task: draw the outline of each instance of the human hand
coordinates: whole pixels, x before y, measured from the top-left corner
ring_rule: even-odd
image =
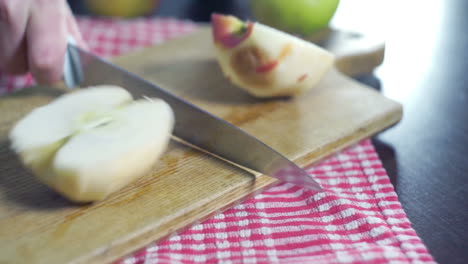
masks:
[[[38,83],[51,84],[61,80],[67,43],[67,38],[68,34],[74,37],[77,45],[86,48],[70,8],[65,0],[0,0],[0,71],[10,74],[23,74],[29,71]]]

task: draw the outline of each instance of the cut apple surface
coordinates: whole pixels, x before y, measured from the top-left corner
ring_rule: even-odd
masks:
[[[334,55],[322,48],[312,43],[260,23],[244,22],[233,16],[212,14],[212,33],[216,51],[216,57],[224,75],[237,86],[258,97],[290,96],[300,94],[314,87],[319,82],[332,66],[334,61]]]
[[[174,124],[174,115],[169,105],[162,100],[154,98],[143,99],[134,101],[131,95],[124,88],[113,86],[98,86],[79,90],[64,95],[44,106],[35,109],[18,121],[10,132],[10,138],[12,149],[17,152],[22,162],[44,183],[71,200],[78,202],[88,202],[101,200],[149,171],[167,147]]]

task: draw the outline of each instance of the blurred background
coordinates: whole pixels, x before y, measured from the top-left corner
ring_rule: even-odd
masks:
[[[86,15],[123,16],[121,17],[150,16],[166,16],[184,19],[188,19],[199,22],[204,22],[209,21],[211,12],[215,11],[220,12],[228,12],[242,15],[243,17],[247,17],[249,0],[189,0],[116,0],[112,1],[100,0],[67,0],[75,14]]]
[[[389,175],[404,208],[415,229],[439,263],[466,263],[468,256],[468,229],[465,225],[468,221],[468,127],[468,43],[468,1],[464,0],[341,0],[335,11],[333,7],[334,0],[322,0],[324,7],[316,7],[325,16],[320,19],[332,18],[329,25],[339,30],[356,32],[385,40],[385,58],[383,64],[371,74],[356,77],[357,81],[364,82],[386,96],[404,104],[404,117],[400,123],[375,137],[372,140]],[[279,27],[285,27],[299,34],[305,30],[314,31],[321,22],[316,20],[320,15],[297,15],[292,18],[270,11],[274,7],[285,12],[298,7],[305,0],[106,0],[69,0],[71,6],[76,15],[118,16],[130,18],[138,16],[169,17],[208,23],[212,12],[233,14],[243,19],[267,20]],[[307,8],[299,7],[307,14]]]

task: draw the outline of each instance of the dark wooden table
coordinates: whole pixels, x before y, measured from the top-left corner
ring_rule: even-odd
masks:
[[[382,34],[386,40],[386,59],[373,75],[361,76],[357,79],[380,90],[385,95],[404,104],[404,118],[400,123],[374,137],[373,141],[396,190],[403,207],[415,229],[429,249],[438,263],[468,263],[468,0],[438,0],[386,1],[370,0],[350,1],[342,0],[339,9],[334,18],[333,23],[341,26],[350,27],[368,34]],[[230,1],[208,0],[187,0],[169,1],[165,0],[156,15],[176,17],[198,21],[208,21],[211,12],[215,11],[235,14],[243,18],[250,16],[246,0]],[[85,12],[74,1],[76,13]]]
[[[468,263],[468,51],[468,0],[449,0],[447,1],[426,1],[405,12],[397,18],[402,20],[392,28],[396,34],[389,36],[387,48],[388,54],[387,59],[382,66],[381,89],[383,93],[398,100],[404,104],[404,117],[401,123],[376,137],[374,142],[394,185],[404,209],[416,230],[439,263]],[[428,2],[433,2],[433,6],[429,6]]]

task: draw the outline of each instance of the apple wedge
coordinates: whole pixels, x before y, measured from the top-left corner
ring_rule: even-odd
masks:
[[[314,87],[330,69],[334,61],[334,55],[317,45],[281,31],[257,22],[245,22],[233,16],[213,14],[211,19],[213,41],[215,45],[216,57],[223,73],[232,83],[257,97],[291,96],[300,94]]]
[[[36,108],[16,123],[9,135],[11,146],[25,166],[37,176],[39,180],[69,199],[76,202],[89,202],[103,200],[110,194],[118,190],[149,171],[167,147],[174,124],[174,115],[169,105],[161,99],[143,99],[134,101],[131,95],[124,88],[113,86],[95,86],[65,94],[44,106]]]

